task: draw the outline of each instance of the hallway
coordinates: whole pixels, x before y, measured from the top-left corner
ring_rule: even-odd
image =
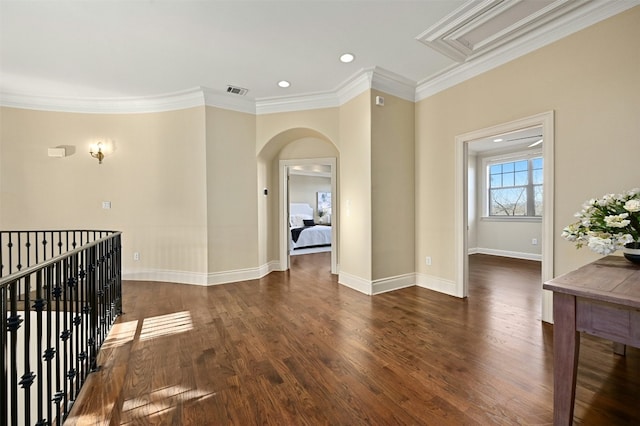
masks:
[[[123,282],[124,315],[120,317],[100,356],[101,369],[89,379],[65,424],[274,425],[476,425],[552,424],[552,326],[540,322],[539,263],[480,255],[471,256],[470,296],[465,301],[417,287],[412,287],[371,297],[342,286],[329,274],[328,252],[294,257],[299,266],[286,273],[273,273],[261,280],[207,287],[190,286],[155,282]],[[640,350],[630,348],[625,359],[611,353],[611,343],[586,336],[581,349],[575,414],[578,424],[631,424],[640,417],[640,374]]]

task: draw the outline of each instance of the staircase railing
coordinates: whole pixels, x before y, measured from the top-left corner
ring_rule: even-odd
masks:
[[[15,425],[37,425],[62,424],[89,373],[95,369],[98,352],[116,318],[121,312],[121,233],[113,231],[1,231],[0,236],[0,254],[1,266],[0,291],[2,366],[0,370],[0,385],[4,390],[0,395],[0,424]]]

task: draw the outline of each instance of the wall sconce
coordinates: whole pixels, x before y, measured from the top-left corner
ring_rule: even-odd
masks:
[[[98,142],[94,149],[93,145],[90,149],[90,155],[94,158],[98,159],[100,165],[101,164],[104,157],[104,154],[102,150],[102,142]]]

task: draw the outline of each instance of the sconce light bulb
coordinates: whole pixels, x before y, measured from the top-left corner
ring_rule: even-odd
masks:
[[[96,145],[97,149],[97,152],[94,152],[94,148],[92,146],[90,150],[90,155],[94,158],[98,159],[100,165],[101,164],[104,157],[104,153],[102,151],[102,143],[100,142]]]

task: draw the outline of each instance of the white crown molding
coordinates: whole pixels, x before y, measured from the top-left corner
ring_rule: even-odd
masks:
[[[274,113],[298,111],[316,109],[330,108],[339,106],[338,98],[334,92],[323,92],[298,96],[267,98],[260,98],[256,100],[255,107],[257,115]]]
[[[377,67],[373,70],[372,77],[371,88],[400,98],[406,100],[413,102],[415,97],[416,82],[394,73],[379,67]]]
[[[374,89],[410,101],[419,101],[499,66],[587,27],[640,4],[640,0],[593,0],[540,28],[528,33],[506,45],[497,48],[484,55],[476,56],[461,64],[455,64],[442,72],[429,77],[417,83],[404,77],[378,67],[362,69],[331,91],[307,94],[299,96],[252,99],[200,87],[163,95],[135,98],[74,98],[37,96],[9,93],[0,93],[0,106],[35,110],[82,113],[146,113],[170,111],[201,106],[210,106],[258,115],[265,114],[337,107],[347,102],[367,90]]]
[[[343,105],[372,87],[373,76],[374,68],[369,68],[367,69],[361,69],[350,77],[336,89],[337,96],[339,101],[339,105]]]
[[[256,104],[252,99],[243,97],[239,95],[229,94],[225,92],[218,91],[204,87],[201,88],[204,98],[204,104],[208,106],[252,114],[256,115]]]
[[[109,113],[145,113],[170,111],[195,107],[204,105],[204,94],[200,88],[196,88],[164,95],[135,98],[77,98],[34,96],[16,94],[0,93],[0,106],[27,109],[62,112],[108,114]]]
[[[57,97],[41,97],[4,93],[0,94],[0,106],[48,111],[83,113],[148,113],[169,111],[196,107],[204,105],[257,115],[275,113],[338,107],[361,93],[372,88],[412,101],[415,93],[415,82],[383,69],[377,67],[361,70],[333,91],[298,96],[256,99],[256,101],[236,95],[231,95],[204,87],[200,87],[165,95],[139,98],[91,98],[81,99]]]
[[[455,64],[443,72],[428,78],[418,83],[415,96],[415,101],[420,101],[467,80],[563,38],[567,36],[640,4],[640,0],[625,0],[619,1],[595,0],[555,20],[542,28],[538,28],[508,44],[462,64]]]
[[[328,92],[291,97],[265,98],[256,100],[256,111],[258,115],[263,114],[306,110],[337,107],[344,104],[369,89],[374,89],[414,102],[416,82],[394,73],[378,67],[373,67],[360,70],[332,91]]]

